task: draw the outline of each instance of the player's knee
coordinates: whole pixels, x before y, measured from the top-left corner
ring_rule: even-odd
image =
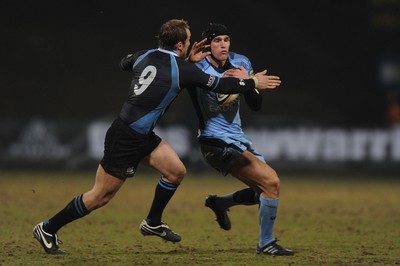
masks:
[[[98,203],[98,208],[102,207],[109,203],[114,196],[115,194],[113,193],[109,193],[100,198],[99,199],[97,203]]]
[[[278,194],[279,194],[280,186],[280,180],[278,176],[277,175],[272,178],[271,179],[269,182],[269,186],[272,190]]]
[[[271,195],[271,197],[276,197],[279,195],[280,187],[280,180],[277,174],[274,170],[270,170],[268,174],[264,179],[263,186],[263,192],[265,192]]]
[[[90,202],[90,209],[93,210],[100,208],[104,206],[111,201],[111,200],[115,194],[116,193],[111,192],[109,193],[108,193],[96,195],[93,196],[92,199],[88,199],[88,202]]]
[[[187,172],[186,167],[182,164],[181,166],[175,167],[174,171],[167,175],[164,175],[164,179],[165,177],[168,181],[168,182],[178,185],[182,182],[183,178],[185,177]]]
[[[186,167],[182,166],[179,170],[176,176],[176,182],[178,182],[174,184],[180,184],[184,177],[186,176],[187,172]]]

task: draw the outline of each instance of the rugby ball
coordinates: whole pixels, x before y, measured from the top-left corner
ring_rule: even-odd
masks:
[[[216,93],[216,97],[219,105],[225,106],[236,100],[238,98],[239,94],[226,94]]]

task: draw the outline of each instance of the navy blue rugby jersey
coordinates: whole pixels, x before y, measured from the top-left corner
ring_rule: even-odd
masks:
[[[252,79],[246,80],[242,80],[234,78],[220,78],[214,75],[207,74],[202,71],[193,64],[186,61],[180,57],[173,51],[164,50],[159,48],[145,51],[138,52],[131,56],[126,57],[122,60],[121,65],[122,69],[132,72],[132,81],[129,90],[128,98],[123,105],[120,115],[121,119],[137,132],[141,134],[147,134],[153,130],[157,122],[178,95],[183,88],[194,89],[197,87],[211,91],[222,93],[240,93],[254,88],[255,84]]]

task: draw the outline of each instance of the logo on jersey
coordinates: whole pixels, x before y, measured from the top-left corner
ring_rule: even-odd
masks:
[[[219,105],[225,106],[230,105],[238,101],[238,98],[239,94],[226,94],[216,93],[216,98]]]
[[[216,77],[212,75],[211,74],[207,83],[207,86],[210,87],[211,87],[214,82]]]
[[[223,103],[225,99],[230,95],[228,94],[226,94],[216,93],[217,99],[219,103]]]

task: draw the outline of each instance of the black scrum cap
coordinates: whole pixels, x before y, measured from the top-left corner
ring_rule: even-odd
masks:
[[[206,44],[210,44],[213,38],[220,35],[226,35],[230,36],[230,33],[226,26],[221,24],[214,23],[210,23],[207,29],[203,31],[202,36],[202,38],[207,38],[207,40]]]

